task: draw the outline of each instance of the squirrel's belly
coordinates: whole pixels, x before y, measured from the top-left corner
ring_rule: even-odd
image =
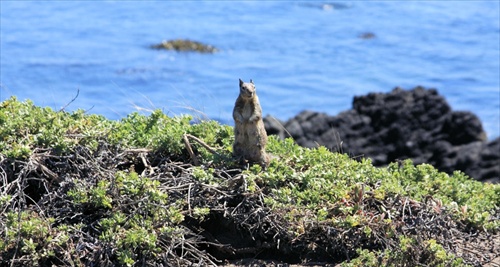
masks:
[[[247,121],[252,115],[253,110],[251,106],[252,105],[247,104],[245,105],[244,106],[242,110],[242,116],[245,121]]]

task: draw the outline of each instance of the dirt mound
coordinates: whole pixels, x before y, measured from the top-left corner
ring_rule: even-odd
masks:
[[[265,203],[264,197],[272,193],[273,188],[258,182],[256,191],[249,191],[245,173],[242,169],[215,163],[208,167],[192,166],[187,158],[171,156],[143,149],[127,150],[101,143],[95,152],[79,146],[71,154],[57,155],[49,150],[39,150],[27,160],[14,160],[1,156],[0,171],[2,196],[11,195],[10,199],[1,201],[0,234],[8,243],[1,243],[0,265],[20,266],[33,265],[45,266],[64,265],[102,266],[127,265],[129,256],[137,266],[207,265],[289,264],[335,265],[358,257],[364,251],[392,251],[397,257],[378,260],[401,266],[425,265],[434,262],[438,256],[435,244],[440,244],[446,252],[462,257],[466,264],[481,266],[500,256],[499,236],[475,228],[453,219],[447,209],[430,196],[423,203],[396,195],[388,196],[381,200],[361,188],[341,203],[333,203],[329,210],[334,213],[342,207],[357,206],[359,212],[372,215],[363,227],[354,224],[342,226],[311,220],[301,226],[291,225],[290,209],[273,209]],[[40,226],[48,225],[43,231],[27,230],[25,223],[40,219]],[[307,218],[309,210],[297,208],[293,215]],[[196,171],[211,168],[212,177],[203,177]],[[158,231],[154,245],[146,238],[151,231]],[[454,261],[445,259],[448,266]],[[494,216],[498,219],[500,215],[498,211]],[[302,229],[298,233],[290,229]]]

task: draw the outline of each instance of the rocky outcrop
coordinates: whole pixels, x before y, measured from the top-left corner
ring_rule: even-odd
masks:
[[[396,88],[391,93],[371,93],[367,95],[355,97],[353,101],[353,108],[334,116],[312,111],[304,111],[286,122],[281,122],[269,116],[264,119],[267,134],[276,134],[282,138],[290,136],[300,145],[307,147],[325,146],[331,150],[349,154],[354,158],[369,157],[376,166],[382,166],[395,161],[410,158],[415,164],[428,163],[443,171],[450,173],[458,169],[478,180],[500,183],[500,137],[488,143],[480,121],[472,112],[453,111],[445,100],[436,90],[418,87],[411,90]]]
[[[210,53],[214,53],[219,50],[213,46],[205,44],[195,41],[184,39],[176,39],[174,40],[164,41],[158,44],[151,45],[150,47],[154,49],[159,49],[174,50],[180,52],[189,52]]]

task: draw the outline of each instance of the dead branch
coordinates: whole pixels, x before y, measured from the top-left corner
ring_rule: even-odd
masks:
[[[65,110],[65,108],[66,108],[73,102],[74,102],[79,95],[79,93],[80,89],[78,88],[77,87],[77,92],[74,98],[59,110],[58,112],[61,112]]]
[[[199,165],[199,161],[195,154],[194,153],[190,143],[189,140],[190,139],[194,140],[205,148],[211,153],[220,156],[220,154],[213,148],[200,139],[190,134],[184,134],[183,136],[183,140],[190,156],[193,161],[194,165],[198,166]]]

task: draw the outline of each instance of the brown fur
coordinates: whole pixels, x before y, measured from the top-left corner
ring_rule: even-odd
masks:
[[[233,116],[235,123],[234,131],[235,135],[235,141],[233,145],[233,155],[238,158],[249,161],[251,163],[257,163],[265,167],[269,165],[269,157],[266,152],[265,149],[267,142],[267,136],[262,118],[262,110],[256,92],[255,85],[251,79],[249,84],[244,82],[240,79],[239,81],[240,93],[235,103],[235,106],[233,110]]]

